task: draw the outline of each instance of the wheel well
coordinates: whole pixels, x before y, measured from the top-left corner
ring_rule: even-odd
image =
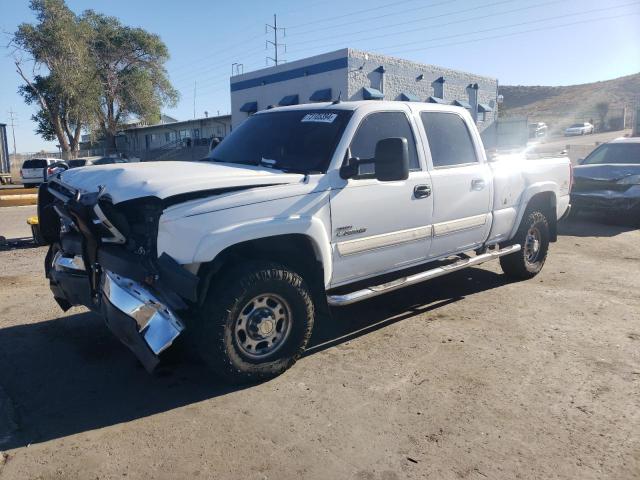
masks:
[[[272,261],[288,267],[302,276],[309,285],[314,295],[324,292],[324,273],[322,261],[319,253],[314,246],[313,241],[308,236],[301,234],[285,234],[246,241],[228,247],[217,255],[215,259],[201,265],[198,275],[201,279],[200,285],[199,300],[203,301],[213,279],[224,270],[241,262],[253,260],[261,260]]]
[[[557,200],[554,192],[549,191],[547,192],[542,192],[535,195],[530,199],[526,209],[538,209],[544,213],[549,223],[550,235],[550,241],[553,242],[557,241],[557,213],[556,204]]]

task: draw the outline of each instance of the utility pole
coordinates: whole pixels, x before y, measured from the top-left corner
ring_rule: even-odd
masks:
[[[193,105],[193,117],[195,120],[196,116],[196,101],[197,85],[197,81],[194,81],[194,86]]]
[[[279,60],[279,49],[282,47],[286,53],[286,44],[280,43],[278,36],[279,31],[282,31],[284,37],[286,36],[286,32],[285,28],[277,26],[277,16],[278,15],[274,14],[274,18],[273,25],[267,24],[265,26],[265,33],[268,33],[269,29],[273,29],[274,41],[266,40],[266,49],[268,49],[269,45],[272,45],[274,49],[274,57],[267,56],[266,59],[267,65],[269,60],[273,61],[276,66],[284,60]]]
[[[9,111],[10,119],[10,125],[12,128],[13,143],[14,157],[17,153],[16,147],[15,132],[15,128],[14,130],[15,124],[15,120],[17,120],[15,117],[15,113],[12,109]]]
[[[236,76],[242,74],[243,72],[243,64],[241,63],[232,63],[232,76]]]

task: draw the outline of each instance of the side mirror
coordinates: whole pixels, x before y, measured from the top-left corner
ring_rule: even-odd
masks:
[[[578,166],[579,165],[582,165],[585,159],[583,158],[579,158],[577,161]]]
[[[402,137],[392,137],[378,141],[376,145],[374,161],[375,161],[375,178],[380,181],[393,181],[406,180],[409,175],[409,165],[408,142],[406,138]]]
[[[353,177],[357,176],[359,172],[359,159],[347,156],[340,169],[340,177],[346,180]]]

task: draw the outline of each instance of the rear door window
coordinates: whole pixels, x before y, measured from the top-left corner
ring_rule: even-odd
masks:
[[[475,148],[469,130],[461,117],[455,114],[442,112],[422,112],[421,117],[428,141],[434,168],[442,168],[477,163]]]

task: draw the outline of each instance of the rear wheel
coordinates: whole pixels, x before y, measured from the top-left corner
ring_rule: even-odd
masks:
[[[539,210],[532,209],[527,211],[515,236],[511,243],[519,243],[522,247],[520,251],[500,258],[500,263],[504,273],[512,278],[523,279],[528,279],[533,277],[540,272],[546,260],[550,238],[548,221],[544,213]]]
[[[251,383],[275,377],[293,365],[302,353],[310,338],[314,320],[314,308],[310,292],[304,280],[295,272],[281,265],[264,262],[251,262],[234,269],[223,275],[212,285],[207,298],[196,319],[194,339],[201,357],[210,368],[231,383]]]

